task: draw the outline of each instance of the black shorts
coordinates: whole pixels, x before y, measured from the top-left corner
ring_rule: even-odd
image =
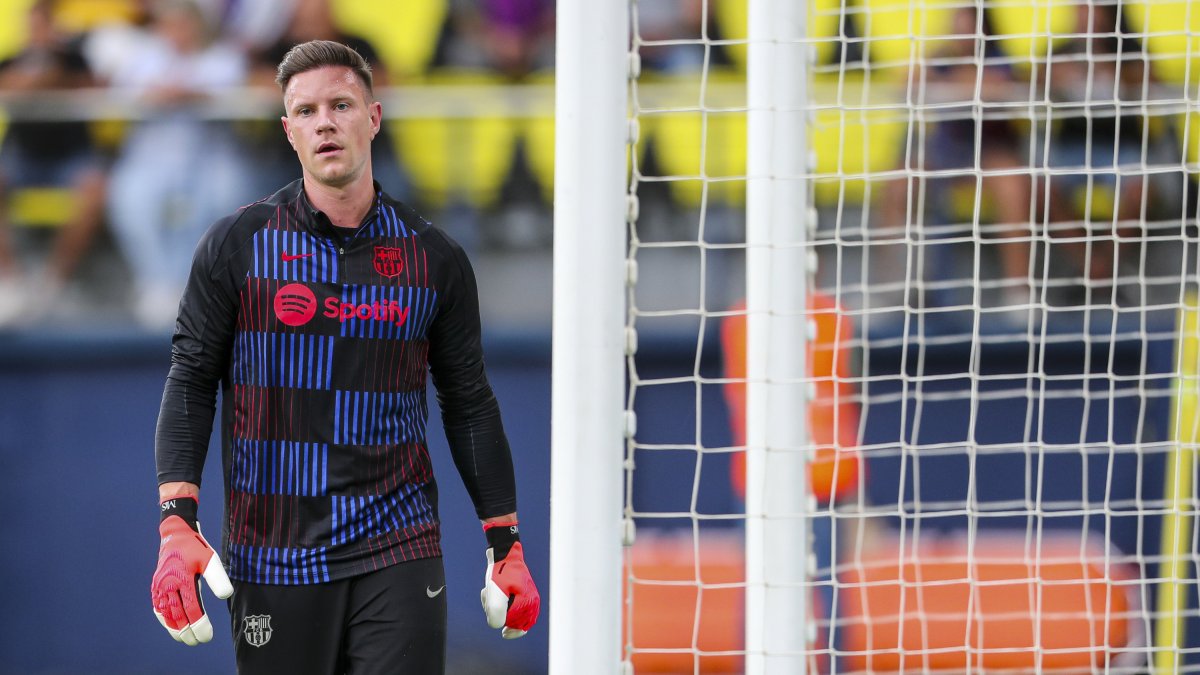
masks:
[[[229,603],[238,672],[243,675],[288,673],[313,675],[397,673],[444,673],[447,612],[444,568],[440,556],[397,564],[373,573],[329,583],[299,586],[287,586],[234,582],[234,593]]]

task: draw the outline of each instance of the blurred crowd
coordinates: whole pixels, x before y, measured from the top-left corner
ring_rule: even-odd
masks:
[[[401,83],[410,73],[396,73],[380,54],[379,34],[370,37],[347,31],[329,0],[29,0],[19,48],[0,63],[0,93],[16,104],[75,90],[105,91],[139,110],[135,119],[116,120],[80,119],[11,109],[0,149],[0,325],[33,321],[57,305],[101,238],[112,244],[129,278],[128,306],[137,322],[155,329],[171,325],[197,237],[218,217],[269,194],[299,176],[299,166],[274,114],[247,120],[243,114],[210,114],[202,103],[227,100],[229,92],[261,87],[277,96],[275,68],[291,45],[311,39],[334,39],[354,46],[372,65],[377,89]],[[447,0],[440,28],[430,38],[429,68],[479,69],[511,82],[553,67],[553,0]],[[374,176],[391,193],[405,199],[408,185],[386,126],[374,145]],[[29,249],[44,244],[46,256],[32,255]]]
[[[1010,316],[1024,323],[1028,308],[1039,305],[1128,307],[1142,299],[1138,282],[1154,276],[1147,263],[1145,242],[1171,234],[1146,230],[1149,223],[1161,223],[1178,233],[1187,213],[1188,186],[1177,114],[1144,103],[1182,95],[1182,87],[1171,94],[1158,82],[1149,57],[1128,22],[1133,5],[1113,2],[1067,5],[1055,37],[1034,47],[1010,39],[996,28],[996,16],[968,7],[956,9],[951,19],[951,38],[932,43],[918,87],[942,93],[921,101],[902,164],[917,177],[885,183],[877,218],[896,236],[915,232],[929,271],[918,305],[936,307],[975,302],[971,280],[986,286],[983,303],[1016,310]],[[966,237],[967,251],[948,243]],[[1044,51],[1044,59],[1029,59],[1027,55]],[[1166,281],[1178,292],[1178,278]]]
[[[37,319],[90,276],[81,273],[105,246],[120,263],[100,275],[126,274],[120,301],[139,324],[169,327],[196,239],[217,217],[274,191],[300,174],[274,113],[255,117],[204,108],[236,91],[274,92],[275,66],[290,46],[312,38],[335,39],[353,45],[372,63],[378,88],[428,81],[432,72],[471,72],[495,84],[547,83],[554,70],[554,0],[447,0],[391,3],[354,0],[20,0],[28,9],[19,46],[0,63],[0,102],[17,103],[76,90],[102,92],[139,110],[129,119],[32,113],[11,105],[0,151],[0,326]],[[814,40],[813,92],[837,91],[829,102],[848,106],[839,123],[867,118],[849,93],[855,88],[888,92],[904,119],[899,132],[879,135],[862,119],[863,133],[830,130],[840,145],[818,157],[817,182],[837,182],[835,193],[816,192],[825,236],[902,244],[922,257],[903,271],[920,307],[972,302],[970,281],[987,281],[985,302],[1018,309],[1046,302],[1120,304],[1131,300],[1126,278],[1146,278],[1146,222],[1182,222],[1194,207],[1176,118],[1144,104],[1160,83],[1118,2],[1071,6],[1070,24],[1033,59],[1028,44],[1006,42],[991,12],[965,5],[953,10],[943,36],[901,45],[901,67],[889,67],[881,40],[861,11],[812,20],[814,34],[827,25],[829,35]],[[375,146],[374,174],[388,192],[428,209],[445,209],[443,224],[467,245],[507,242],[548,251],[550,207],[546,160],[489,162],[465,149],[457,159],[410,152],[464,185],[479,181],[472,173],[497,175],[484,190],[501,211],[480,215],[480,201],[458,205],[415,176],[413,161],[396,150],[446,130],[413,124],[404,137],[388,124]],[[719,83],[723,72],[745,78],[744,1],[645,0],[633,5],[634,44],[645,80],[695,73]],[[744,196],[707,184],[703,206],[671,194],[688,180],[650,180],[641,185],[643,238],[739,240]],[[717,175],[720,117],[705,117],[707,166],[693,166],[701,138],[668,133],[669,116],[647,116],[636,176]],[[473,129],[472,143],[498,153],[553,136],[552,120],[537,132],[489,136],[491,126]],[[846,187],[863,171],[880,176],[857,202]],[[726,159],[744,176],[744,135]],[[696,230],[696,210],[706,210],[706,230]],[[861,227],[852,234],[853,210],[861,211]],[[428,47],[413,50],[417,34]]]

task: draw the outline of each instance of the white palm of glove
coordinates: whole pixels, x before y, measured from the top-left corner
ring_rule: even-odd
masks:
[[[509,627],[506,624],[509,607],[509,596],[493,579],[493,573],[495,566],[493,549],[489,548],[486,552],[487,565],[485,575],[485,585],[481,592],[481,600],[488,625],[494,629],[501,629],[501,636],[506,639],[515,639],[524,636],[528,631]]]
[[[224,599],[232,595],[233,588],[218,556],[201,534],[190,528],[180,517],[170,517],[160,525],[161,541],[158,566],[152,580],[151,591],[154,614],[173,639],[191,646],[211,641],[214,629],[204,609],[198,578],[203,577],[216,597]]]
[[[524,559],[522,544],[518,541],[512,544],[506,556],[499,560],[495,560],[495,548],[489,548],[486,552],[487,566],[485,574],[485,584],[481,594],[481,600],[489,626],[501,630],[502,638],[513,639],[522,637],[535,625],[540,611],[540,595]]]

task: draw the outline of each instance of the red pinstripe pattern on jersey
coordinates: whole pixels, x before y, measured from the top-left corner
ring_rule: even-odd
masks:
[[[321,392],[313,387],[314,378],[275,378],[267,385],[233,382],[227,392],[231,401],[230,436],[237,439],[328,443],[331,461],[342,473],[330,476],[328,496],[304,496],[230,491],[228,507],[229,542],[239,546],[280,550],[281,555],[267,561],[242,560],[243,566],[262,578],[280,578],[279,583],[298,583],[288,569],[288,550],[320,548],[334,577],[373,570],[402,561],[440,555],[440,525],[435,521],[380,530],[360,519],[334,523],[329,510],[336,499],[353,499],[357,495],[396,496],[433,483],[432,463],[425,442],[366,441],[376,445],[348,447],[334,444],[333,397],[340,395],[385,394],[359,398],[369,403],[354,414],[374,414],[369,409],[390,394],[423,391],[428,377],[429,346],[425,333],[438,309],[439,294],[433,291],[429,257],[421,237],[412,228],[413,223],[369,223],[345,245],[346,253],[338,256],[336,234],[326,241],[313,224],[302,198],[276,207],[263,227],[274,231],[256,243],[257,268],[252,268],[239,291],[241,304],[235,330],[277,336],[296,332],[330,336],[334,373],[345,377]],[[371,317],[350,317],[355,324],[324,316],[328,296],[362,305],[376,298],[413,305],[403,328],[370,323]],[[289,283],[300,283],[314,291],[317,312],[308,322],[288,326],[275,315],[274,300],[281,287]],[[374,247],[399,249],[403,268],[395,278],[385,277],[374,268]],[[278,232],[301,232],[322,242],[315,256],[285,268],[294,261],[281,260],[282,247],[290,254],[314,249],[297,245],[297,239]],[[242,365],[249,368],[261,366],[262,344],[277,345],[273,340],[259,340]],[[349,536],[333,544],[333,529],[348,522],[363,536]],[[266,352],[273,368],[291,367],[292,361],[279,366],[280,352]],[[329,403],[313,404],[317,397],[331,397]],[[373,522],[389,522],[382,512]],[[392,339],[397,330],[409,339]],[[379,286],[392,289],[388,294],[378,293]],[[435,267],[444,259],[434,252]],[[312,366],[296,360],[295,367]],[[408,294],[408,289],[431,289]]]

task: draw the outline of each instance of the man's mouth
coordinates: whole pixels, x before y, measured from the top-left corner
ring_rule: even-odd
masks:
[[[323,143],[317,147],[316,155],[328,155],[341,150],[341,146],[333,143]]]

